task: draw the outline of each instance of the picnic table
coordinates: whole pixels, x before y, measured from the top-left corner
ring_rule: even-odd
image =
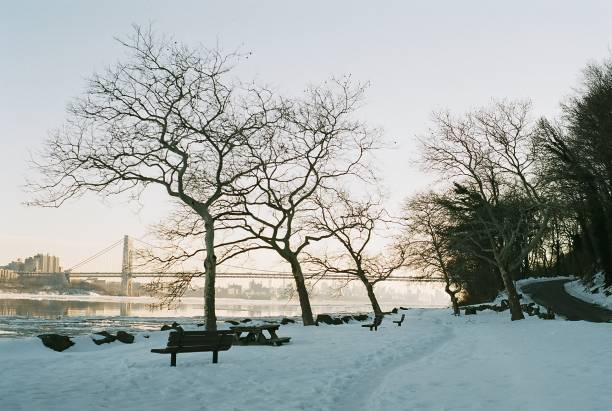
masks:
[[[278,337],[276,332],[281,326],[277,324],[264,324],[266,325],[243,326],[233,326],[229,328],[234,332],[234,338],[235,344],[244,345],[275,345],[279,346],[290,341],[291,337]],[[264,334],[264,330],[268,333],[269,337]],[[246,336],[240,336],[245,332]]]

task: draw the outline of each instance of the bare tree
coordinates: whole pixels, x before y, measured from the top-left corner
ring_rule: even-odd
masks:
[[[345,191],[339,191],[325,202],[321,198],[317,202],[321,212],[314,218],[312,224],[316,230],[335,240],[339,245],[339,251],[322,255],[308,254],[307,263],[313,267],[323,280],[327,274],[346,274],[349,279],[358,279],[365,287],[375,315],[383,315],[374,291],[375,285],[387,279],[395,272],[405,266],[407,255],[407,248],[403,242],[395,242],[383,252],[372,253],[372,249],[376,238],[376,229],[383,225],[387,230],[391,220],[378,201],[369,200],[360,202],[351,199]]]
[[[272,250],[290,264],[301,308],[304,325],[313,325],[314,321],[299,254],[310,244],[331,234],[318,231],[308,224],[313,214],[319,211],[314,199],[318,192],[329,190],[345,177],[357,175],[366,180],[371,173],[365,163],[365,156],[376,147],[377,133],[353,118],[365,90],[364,85],[352,86],[348,78],[308,89],[305,98],[286,101],[282,124],[275,128],[269,145],[263,150],[254,150],[252,154],[257,160],[259,167],[252,175],[254,190],[241,190],[240,195],[244,216],[226,220],[231,225],[243,229],[251,238],[241,244],[243,252],[261,249]]]
[[[169,196],[192,210],[203,220],[205,289],[205,314],[207,329],[216,329],[214,292],[216,261],[214,250],[215,222],[235,206],[226,194],[236,192],[239,182],[257,166],[250,157],[250,152],[263,143],[261,130],[276,119],[276,111],[268,108],[272,102],[271,94],[253,87],[244,87],[230,77],[231,68],[240,57],[234,54],[225,55],[217,50],[193,49],[169,39],[159,39],[149,31],[135,27],[134,35],[120,42],[129,54],[126,60],[91,78],[83,96],[70,106],[68,123],[48,140],[45,150],[36,162],[41,177],[30,185],[38,195],[30,204],[56,207],[87,192],[94,192],[104,196],[129,192],[136,199],[147,187],[160,186]]]
[[[415,195],[408,201],[404,208],[405,241],[408,246],[408,255],[407,266],[424,271],[426,275],[443,277],[445,284],[445,291],[450,298],[454,314],[460,316],[459,304],[457,294],[462,291],[462,279],[454,273],[451,267],[454,259],[453,242],[451,231],[452,222],[445,208],[439,202],[439,196],[432,192]]]
[[[489,108],[468,113],[462,118],[454,118],[448,113],[440,113],[435,116],[436,127],[424,144],[426,161],[433,167],[442,172],[444,177],[458,184],[464,195],[477,209],[473,216],[477,220],[478,236],[484,235],[488,240],[485,247],[481,248],[478,257],[488,261],[499,269],[508,296],[512,320],[524,319],[512,276],[532,249],[538,244],[547,226],[550,215],[547,200],[541,195],[543,181],[538,179],[534,165],[533,142],[535,128],[529,117],[530,103],[516,103],[496,102]],[[465,232],[465,240],[481,247],[481,243],[470,236],[471,232]],[[503,206],[507,199],[521,199],[513,203],[519,206],[512,208]],[[530,238],[524,237],[526,232],[530,233]]]

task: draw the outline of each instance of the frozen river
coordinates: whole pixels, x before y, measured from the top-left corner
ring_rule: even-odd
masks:
[[[93,331],[122,329],[127,330],[158,330],[162,324],[174,321],[181,323],[202,323],[203,307],[202,299],[194,297],[186,298],[174,309],[161,309],[150,306],[157,300],[147,297],[125,297],[89,295],[0,294],[0,338],[37,335],[43,333],[56,332],[72,335],[87,334]],[[218,319],[232,318],[279,317],[298,317],[300,313],[299,304],[294,300],[255,300],[219,298],[216,303]],[[324,313],[361,312],[369,312],[371,309],[367,301],[324,300],[311,300],[314,314]],[[384,310],[390,310],[393,306],[408,305],[390,302],[382,304]]]

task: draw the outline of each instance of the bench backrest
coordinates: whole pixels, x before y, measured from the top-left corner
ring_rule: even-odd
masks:
[[[218,331],[174,331],[170,332],[167,345],[169,347],[182,347],[202,345],[218,346],[220,350],[229,348],[232,344],[234,337],[233,332],[226,330],[222,330]]]

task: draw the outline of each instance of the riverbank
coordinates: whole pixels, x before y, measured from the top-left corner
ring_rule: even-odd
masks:
[[[0,381],[3,409],[12,410],[93,410],[122,409],[241,410],[260,405],[270,410],[441,410],[571,410],[608,410],[612,397],[607,381],[612,364],[612,347],[607,343],[612,337],[610,325],[558,320],[544,321],[530,317],[523,321],[510,322],[507,313],[482,312],[475,316],[452,317],[448,309],[411,309],[385,318],[378,332],[370,332],[358,322],[336,326],[303,327],[297,323],[281,326],[278,335],[292,337],[291,343],[280,347],[256,346],[238,346],[220,354],[219,364],[211,364],[211,353],[180,354],[177,368],[170,368],[168,356],[149,353],[151,348],[165,347],[168,332],[137,333],[134,344],[113,343],[96,347],[88,336],[76,337],[74,346],[61,354],[44,347],[38,338],[0,340],[0,361],[8,372]],[[403,313],[407,315],[402,327],[395,326],[391,321]]]

